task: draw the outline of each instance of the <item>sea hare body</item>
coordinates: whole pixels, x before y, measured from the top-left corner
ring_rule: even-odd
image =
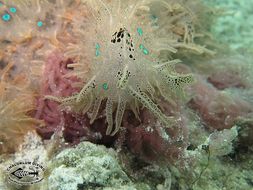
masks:
[[[126,109],[133,111],[138,118],[140,104],[145,107],[157,117],[164,127],[171,127],[176,123],[176,119],[165,113],[164,114],[155,101],[155,97],[163,96],[167,101],[172,102],[179,96],[183,96],[182,88],[187,84],[191,84],[194,80],[192,74],[181,74],[176,72],[174,67],[180,60],[172,58],[172,55],[183,49],[200,53],[209,53],[212,52],[203,47],[194,43],[194,30],[193,17],[189,11],[182,4],[171,1],[158,1],[150,0],[146,1],[85,1],[82,14],[73,16],[73,30],[76,36],[80,40],[68,46],[66,55],[77,58],[76,63],[68,66],[73,69],[73,74],[79,78],[82,82],[81,90],[77,93],[67,97],[51,96],[45,97],[60,103],[62,107],[69,108],[76,113],[85,113],[90,111],[90,123],[94,122],[101,112],[100,108],[103,102],[106,102],[103,108],[105,111],[107,126],[106,134],[113,136],[119,131],[124,113]],[[171,57],[166,57],[162,56],[162,52],[167,52]],[[168,14],[173,15],[167,18]]]

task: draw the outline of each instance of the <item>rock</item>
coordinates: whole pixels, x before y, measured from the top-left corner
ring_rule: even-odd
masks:
[[[99,189],[103,188],[118,189],[136,189],[127,175],[122,169],[118,162],[116,157],[116,153],[111,149],[107,149],[106,147],[93,144],[89,142],[81,142],[76,148],[72,148],[66,149],[57,155],[51,162],[50,170],[50,174],[47,181],[48,189],[74,190],[79,189]],[[127,185],[128,188],[123,188]]]

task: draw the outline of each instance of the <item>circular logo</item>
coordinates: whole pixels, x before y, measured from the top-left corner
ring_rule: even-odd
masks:
[[[44,173],[44,169],[45,170],[43,166],[35,162],[31,162],[27,161],[28,162],[18,162],[11,165],[7,168],[8,176],[8,180],[17,184],[24,185],[30,185],[36,183],[37,183],[43,180]]]

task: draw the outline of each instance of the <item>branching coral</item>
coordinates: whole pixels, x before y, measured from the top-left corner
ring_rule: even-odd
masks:
[[[90,110],[91,112],[91,123],[96,119],[102,102],[106,99],[105,112],[108,125],[106,135],[115,135],[119,130],[124,112],[128,107],[138,116],[139,104],[141,104],[147,108],[167,127],[171,127],[174,122],[172,118],[162,112],[155,102],[155,96],[160,94],[169,101],[173,101],[172,99],[183,94],[182,89],[185,85],[193,82],[193,77],[189,74],[180,74],[176,72],[174,67],[180,60],[172,58],[174,53],[177,53],[181,48],[200,53],[212,53],[204,47],[194,44],[194,25],[192,12],[188,10],[187,5],[183,5],[183,1],[178,2],[170,0],[169,1],[161,0],[121,1],[83,0],[83,12],[77,18],[73,17],[73,26],[78,42],[74,44],[69,44],[68,50],[65,54],[76,58],[76,63],[69,66],[74,69],[73,74],[77,76],[84,82],[80,92],[69,97],[61,97],[47,96],[46,98],[59,102],[64,107],[69,107],[75,111],[85,113]],[[113,118],[115,108],[116,110],[115,118]]]

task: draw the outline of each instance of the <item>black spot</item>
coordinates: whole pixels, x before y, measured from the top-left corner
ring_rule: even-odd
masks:
[[[187,147],[187,150],[195,150],[197,147],[191,144]]]
[[[112,43],[115,43],[116,41],[116,39],[111,40]]]
[[[118,40],[117,38],[117,42],[121,42],[121,41],[120,37]]]
[[[178,78],[175,78],[175,84],[178,85],[179,85],[179,81]]]
[[[122,32],[121,30],[119,33],[118,31],[117,38],[119,38],[121,36]]]
[[[202,149],[206,151],[207,153],[209,150],[209,145],[202,145]]]
[[[128,56],[131,58],[133,58],[133,55],[131,54]]]

